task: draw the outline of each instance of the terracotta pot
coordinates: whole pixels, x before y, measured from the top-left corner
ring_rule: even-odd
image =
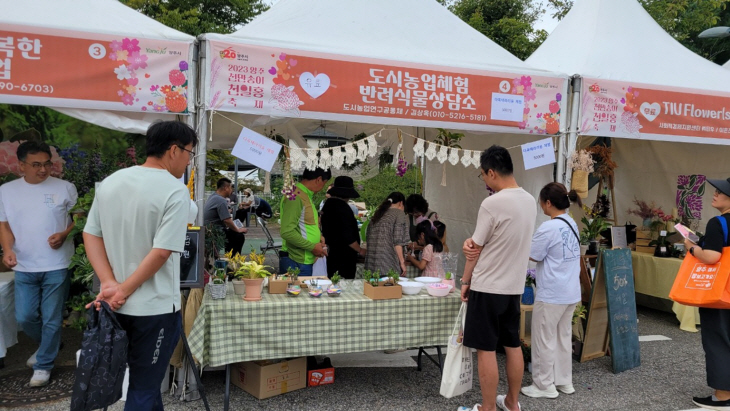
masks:
[[[243,280],[241,280],[235,279],[231,281],[233,285],[235,295],[244,295],[245,293],[245,288],[246,290],[245,284]]]
[[[246,301],[258,301],[262,299],[261,295],[263,286],[263,278],[253,279],[248,279],[244,278],[243,281],[245,285],[245,296],[242,298]]]
[[[454,292],[455,288],[455,281],[453,278],[449,280],[445,279],[442,280],[443,285],[444,284],[451,285],[452,287],[450,290],[450,292]]]

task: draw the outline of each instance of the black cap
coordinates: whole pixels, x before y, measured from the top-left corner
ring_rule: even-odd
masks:
[[[721,179],[707,179],[707,182],[711,184],[713,186],[718,190],[727,196],[730,197],[730,178],[729,178],[725,180]]]

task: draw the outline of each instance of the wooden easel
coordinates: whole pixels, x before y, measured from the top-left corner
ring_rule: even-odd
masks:
[[[614,175],[607,177],[603,176],[599,177],[598,187],[596,201],[597,202],[602,194],[604,183],[608,189],[607,197],[611,206],[611,213],[610,211],[611,218],[605,218],[605,220],[613,222],[614,227],[618,225],[617,214],[615,210],[617,210],[616,205],[614,190]]]

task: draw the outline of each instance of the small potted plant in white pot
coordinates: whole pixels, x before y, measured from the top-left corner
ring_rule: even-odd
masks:
[[[452,286],[450,292],[453,292],[455,288],[455,281],[453,277],[453,273],[449,271],[445,271],[445,277],[442,281],[442,283],[447,284]]]

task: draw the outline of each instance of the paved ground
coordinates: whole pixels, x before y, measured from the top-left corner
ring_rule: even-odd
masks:
[[[684,410],[697,408],[691,402],[692,395],[709,395],[710,390],[706,385],[703,354],[699,333],[689,333],[679,330],[678,323],[672,314],[638,307],[639,333],[642,339],[653,340],[647,336],[663,336],[667,339],[640,342],[642,364],[639,368],[613,375],[610,358],[606,357],[582,363],[573,362],[575,394],[569,396],[561,394],[557,399],[533,399],[521,396],[522,410],[549,410],[572,411],[597,410],[638,410],[647,411]],[[478,380],[472,390],[456,398],[446,399],[439,395],[440,378],[437,366],[425,362],[423,371],[417,372],[413,358],[415,351],[396,354],[363,353],[332,357],[332,362],[336,369],[336,382],[332,385],[303,389],[265,400],[258,400],[233,385],[231,389],[231,410],[454,410],[460,405],[472,405],[480,400]],[[0,370],[0,386],[3,386],[3,376],[24,369],[24,362],[36,347],[21,333],[19,344],[9,349],[5,369]],[[212,409],[222,409],[225,380],[223,371],[203,372],[203,381]],[[58,366],[73,363],[73,353],[80,344],[80,333],[65,328],[63,338],[65,346],[57,361]],[[203,410],[203,401],[183,402],[164,393],[165,409],[170,410]],[[68,398],[21,409],[26,410],[68,410],[70,402]],[[501,393],[505,393],[504,357],[499,355],[498,359],[502,372],[499,387]],[[122,402],[109,407],[110,410],[123,410]],[[257,230],[254,226],[250,236],[252,244]],[[531,383],[530,376],[526,373],[523,384]],[[27,370],[29,379],[32,372]]]

